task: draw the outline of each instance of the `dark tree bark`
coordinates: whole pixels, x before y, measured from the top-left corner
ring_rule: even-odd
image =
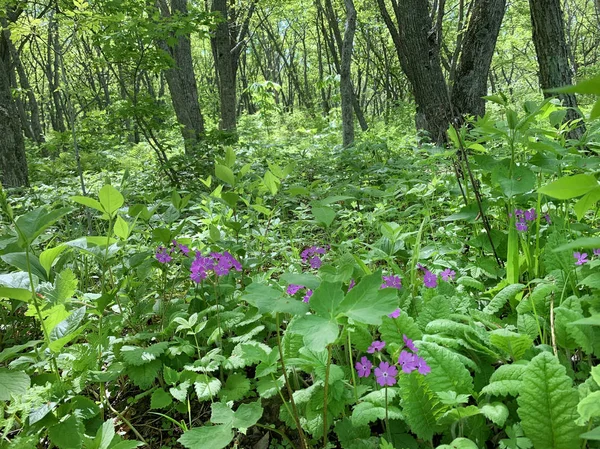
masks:
[[[353,145],[354,141],[354,125],[353,102],[355,98],[352,84],[351,73],[351,65],[353,48],[354,36],[356,28],[356,19],[357,15],[353,0],[345,0],[346,10],[347,15],[341,53],[340,80],[341,101],[343,136],[343,146],[346,147]]]
[[[452,87],[451,96],[453,107],[461,113],[476,116],[483,116],[485,112],[485,101],[482,97],[487,95],[487,85],[489,70],[500,28],[506,8],[506,0],[480,0],[474,3],[467,29],[463,39],[460,57],[455,76],[455,82]]]
[[[569,64],[570,58],[570,52],[565,39],[563,14],[561,9],[560,0],[529,0],[532,28],[532,34],[537,56],[539,68],[539,80],[541,89],[548,89],[572,84],[572,71]],[[558,96],[567,110],[566,120],[573,120],[581,118],[577,110],[577,102],[575,94],[559,94]],[[570,133],[569,138],[578,139],[585,133],[585,128],[582,124]],[[544,92],[544,97],[550,97],[554,95]]]
[[[219,15],[220,20],[217,24],[214,34],[211,39],[211,44],[215,62],[215,68],[219,86],[220,108],[220,129],[227,131],[235,131],[237,120],[237,91],[236,80],[240,54],[245,47],[244,42],[249,29],[249,23],[255,9],[255,1],[251,2],[248,10],[244,17],[237,16],[233,11],[229,9],[227,0],[213,0],[211,10]]]
[[[415,121],[417,129],[426,131],[433,142],[442,144],[447,140],[446,132],[453,115],[447,88],[441,67],[435,33],[429,13],[427,0],[391,0],[396,24],[392,20],[383,0],[376,0],[392,37],[403,70],[411,84],[417,108]]]
[[[0,34],[0,180],[4,187],[16,187],[29,185],[27,164],[20,121],[12,95],[9,75],[12,70],[10,50],[8,43],[10,38],[8,31],[2,30]]]
[[[165,74],[175,112],[179,123],[182,127],[182,134],[184,141],[185,153],[189,155],[193,153],[194,149],[204,139],[205,131],[204,121],[199,104],[197,88],[192,59],[190,34],[182,34],[177,36],[175,45],[171,47],[163,41],[159,43],[160,47],[172,57],[174,64]],[[159,4],[162,17],[170,17],[174,14],[187,15],[187,0],[171,0],[170,9],[165,0],[160,0]]]

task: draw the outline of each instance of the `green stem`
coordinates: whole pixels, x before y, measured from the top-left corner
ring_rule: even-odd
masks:
[[[327,345],[328,354],[325,377],[324,393],[323,416],[323,447],[327,447],[327,437],[328,429],[327,416],[328,396],[329,374],[330,374],[331,358],[332,351],[331,344]]]
[[[352,351],[350,330],[347,330],[348,348],[348,352],[349,364],[351,369],[353,386],[354,393],[355,399],[355,403],[358,403],[358,396],[356,376],[352,355]]]

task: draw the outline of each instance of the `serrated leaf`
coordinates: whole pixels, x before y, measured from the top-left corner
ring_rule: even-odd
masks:
[[[420,340],[423,334],[412,317],[405,313],[401,313],[398,318],[394,319],[387,317],[383,317],[382,324],[379,328],[381,335],[381,339],[388,344],[395,343],[400,346],[404,346],[403,335],[404,335],[413,340]]]
[[[338,307],[343,300],[344,296],[340,282],[330,283],[332,282],[322,282],[320,286],[314,291],[309,303],[316,315],[333,323],[335,323],[335,318]]]
[[[386,416],[386,411],[385,407],[375,405],[371,403],[367,402],[361,402],[355,406],[352,412],[352,424],[357,427],[366,426],[370,423],[375,421],[379,419],[384,420]]]
[[[504,329],[498,329],[490,332],[490,343],[509,354],[514,361],[520,360],[528,349],[532,347],[534,341],[529,336],[520,334]]]
[[[517,396],[521,390],[522,380],[528,364],[520,364],[503,365],[497,368],[490,378],[490,383],[482,389],[481,394],[489,394],[499,396],[504,396],[508,395]]]
[[[547,352],[542,352],[530,361],[523,376],[522,387],[517,401],[519,406],[518,411],[525,435],[530,439],[536,449],[577,449],[580,445],[578,437],[581,432],[580,428],[576,425],[578,396],[577,392],[572,386],[572,381],[566,374],[566,370],[554,356]]]
[[[419,351],[418,355],[424,359],[430,367],[431,371],[426,377],[426,383],[433,392],[453,391],[459,394],[471,394],[473,390],[472,376],[466,368],[461,362],[457,354],[448,349],[433,343],[423,341],[418,344]]]
[[[174,398],[180,402],[185,402],[187,398],[187,394],[190,386],[191,386],[191,380],[185,380],[185,381],[174,387],[169,388],[169,392]]]
[[[69,342],[80,334],[85,328],[80,326],[85,316],[86,306],[82,306],[71,313],[67,318],[56,325],[50,332],[49,336],[50,340],[49,349],[54,352],[58,352]]]
[[[229,444],[233,438],[233,432],[231,427],[220,425],[215,426],[206,426],[195,428],[185,432],[177,441],[187,449],[222,449],[229,445]]]
[[[398,306],[398,301],[397,290],[392,288],[387,288],[381,289],[382,279],[382,273],[380,270],[363,278],[345,297],[339,305],[337,313],[347,316],[360,323],[380,325],[383,317],[395,311]]]
[[[209,400],[214,397],[218,394],[221,388],[221,383],[219,379],[206,376],[199,376],[198,380],[194,384],[194,388],[196,392],[197,398],[200,402],[201,401]]]
[[[509,411],[507,406],[500,402],[494,402],[489,404],[485,404],[480,407],[481,413],[499,427],[503,427],[505,422],[509,415]]]
[[[122,347],[120,351],[123,360],[129,365],[139,366],[150,362],[156,359],[165,352],[169,345],[169,342],[161,342],[145,348],[127,345]]]
[[[511,284],[504,288],[497,294],[494,297],[489,303],[483,310],[484,313],[489,314],[493,314],[499,311],[507,302],[511,300],[521,291],[526,287],[522,284]]]
[[[169,393],[162,389],[158,389],[153,392],[151,397],[151,401],[150,408],[153,409],[160,409],[168,407],[172,402],[172,397]]]
[[[64,303],[75,294],[78,283],[78,281],[70,267],[57,274],[54,284],[54,288],[47,292],[46,297],[52,304],[57,304]]]
[[[127,373],[135,385],[143,389],[146,389],[150,387],[156,378],[161,367],[162,363],[158,360],[154,360],[150,362],[139,366],[131,365],[127,367]]]
[[[481,282],[471,277],[467,276],[462,276],[457,280],[457,284],[472,288],[480,291],[484,291],[485,289],[485,285]]]
[[[398,384],[401,391],[403,414],[407,423],[410,427],[411,431],[424,440],[431,440],[436,430],[436,423],[439,417],[445,412],[445,408],[429,388],[424,377],[414,371],[408,375],[402,375],[399,377]]]
[[[228,401],[238,401],[244,398],[250,390],[251,386],[250,381],[245,375],[239,373],[235,373],[228,376],[224,386],[219,393],[219,395],[223,400]]]
[[[11,395],[20,396],[25,394],[29,388],[31,383],[29,376],[23,372],[19,371],[13,371],[6,369],[0,368],[0,401],[7,401],[11,400]]]
[[[48,435],[52,443],[59,449],[81,449],[83,442],[77,418],[73,415],[66,419],[66,420],[52,426],[48,430]]]

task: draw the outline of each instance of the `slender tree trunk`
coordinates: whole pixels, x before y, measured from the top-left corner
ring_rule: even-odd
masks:
[[[4,187],[16,187],[29,185],[27,164],[23,138],[20,121],[12,95],[9,75],[12,70],[10,52],[8,42],[10,38],[8,31],[0,31],[0,38],[0,180]]]
[[[351,76],[351,66],[354,36],[356,28],[356,18],[357,14],[354,5],[353,0],[345,0],[346,10],[347,15],[345,29],[342,46],[341,57],[340,83],[343,135],[343,146],[346,147],[353,145],[354,141],[354,125],[353,102],[354,95]]]
[[[488,75],[497,39],[506,8],[506,0],[478,0],[474,5],[464,38],[459,61],[455,74],[455,82],[452,88],[451,100],[454,108],[462,114],[481,116],[485,115],[485,101],[482,97],[487,95],[487,87]]]
[[[205,132],[204,121],[199,104],[197,88],[192,59],[190,38],[189,34],[176,35],[176,43],[172,47],[163,42],[159,43],[160,47],[174,59],[174,66],[166,71],[165,74],[175,112],[179,123],[182,127],[181,131],[184,141],[185,153],[189,156],[204,138]],[[187,14],[187,0],[171,0],[171,8],[166,4],[166,0],[159,0],[160,10],[163,17],[169,17],[174,13]]]
[[[572,84],[572,72],[569,63],[570,59],[568,47],[565,38],[563,16],[559,0],[529,0],[532,28],[532,34],[537,56],[539,68],[539,80],[541,89],[548,89]],[[560,99],[565,107],[569,107],[565,120],[573,120],[581,118],[577,110],[577,101],[574,94],[559,94]],[[579,139],[585,131],[585,126],[582,124],[570,133],[569,137],[573,139]],[[545,98],[553,95],[544,92]]]
[[[51,94],[54,112],[52,123],[54,131],[62,132],[66,132],[65,121],[65,117],[60,90],[59,71],[58,60],[61,50],[59,40],[59,34],[58,25],[52,13],[49,20],[48,31],[47,58],[46,73]]]

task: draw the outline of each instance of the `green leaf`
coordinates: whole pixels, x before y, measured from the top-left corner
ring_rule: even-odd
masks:
[[[229,184],[232,186],[235,186],[235,177],[233,171],[229,167],[219,164],[215,164],[215,173],[216,177],[220,179],[220,180]]]
[[[379,419],[384,420],[386,416],[386,411],[385,407],[375,405],[369,402],[362,402],[354,406],[352,413],[352,424],[357,427],[366,426],[370,423],[375,421]]]
[[[54,284],[54,288],[48,291],[45,298],[53,304],[63,304],[73,297],[77,289],[78,281],[75,275],[71,269],[67,268],[59,273],[56,277]]]
[[[179,381],[180,377],[180,373],[173,369],[168,366],[164,366],[163,369],[163,378],[166,384],[173,385]]]
[[[315,290],[320,286],[321,280],[316,276],[310,273],[284,273],[280,278],[288,284],[302,285],[303,286],[310,289]]]
[[[221,388],[221,384],[220,380],[215,378],[202,375],[200,375],[194,383],[194,387],[196,392],[197,398],[200,401],[210,400],[218,394]]]
[[[589,422],[593,418],[600,417],[600,391],[594,391],[580,401],[577,406],[577,410],[579,414],[584,421]]]
[[[124,203],[124,199],[121,193],[115,188],[111,185],[107,184],[100,189],[99,193],[99,197],[100,203],[104,211],[111,217],[113,217],[116,211],[122,207]]]
[[[472,394],[473,388],[472,377],[470,373],[460,360],[457,354],[446,348],[430,342],[421,341],[417,345],[419,349],[419,356],[423,358],[431,368],[431,372],[427,375],[425,380],[432,392],[454,391],[459,394]]]
[[[350,418],[347,417],[342,420],[337,421],[334,428],[336,434],[341,444],[341,447],[345,449],[374,449],[378,448],[377,439],[371,436],[371,429],[367,426],[357,427]],[[382,443],[380,449],[387,449]],[[393,448],[393,446],[389,445],[386,447]]]
[[[92,449],[107,449],[112,441],[115,435],[114,425],[112,420],[107,420],[98,430],[95,438],[92,444]]]
[[[398,382],[403,400],[402,405],[404,418],[414,434],[424,440],[431,440],[436,430],[436,423],[438,419],[446,410],[434,394],[427,385],[425,377],[413,371],[410,375],[400,375]]]
[[[251,388],[250,380],[244,375],[240,373],[235,373],[228,376],[224,386],[219,393],[219,396],[225,401],[238,401],[244,398],[249,392]]]
[[[509,365],[502,365],[496,369],[490,378],[490,383],[481,390],[481,394],[489,394],[499,396],[504,396],[508,395],[517,396],[521,390],[523,377],[528,364],[516,363]]]
[[[570,250],[583,248],[586,249],[591,249],[600,247],[600,237],[583,237],[585,238],[580,238],[568,243],[558,246],[551,251],[556,252],[568,251]]]
[[[341,283],[337,282],[333,283],[329,282],[323,282],[313,293],[309,301],[310,306],[314,311],[316,315],[329,321],[335,324],[335,318],[338,307],[344,298],[344,294],[341,288]]]
[[[42,266],[46,271],[47,276],[49,276],[52,265],[56,259],[62,252],[69,247],[66,245],[62,244],[55,247],[47,249],[40,253],[39,260]]]
[[[506,302],[511,300],[521,291],[526,287],[522,284],[511,284],[504,288],[497,294],[494,297],[489,303],[483,310],[484,313],[489,314],[493,314],[499,311],[506,303]]]
[[[221,425],[217,426],[206,426],[195,428],[185,432],[177,441],[187,449],[222,449],[229,445],[229,444],[233,438],[233,432],[231,427]]]
[[[381,269],[376,272],[363,278],[345,297],[339,305],[337,312],[349,317],[358,322],[369,324],[379,325],[382,321],[382,317],[392,313],[398,306],[397,290],[392,288],[387,288],[381,289],[382,279]]]
[[[71,211],[71,208],[61,208],[48,212],[45,208],[41,207],[28,212],[17,218],[15,222],[19,235],[18,244],[23,248],[32,244],[37,237],[46,229],[57,221],[62,217]]]
[[[596,314],[582,319],[580,319],[571,323],[573,325],[585,325],[600,326],[600,314]]]
[[[129,236],[130,230],[129,225],[119,214],[116,219],[113,230],[115,235],[123,240],[126,240]]]
[[[310,315],[305,315],[293,320],[288,329],[289,331],[303,335],[304,342],[307,347],[314,351],[321,350],[336,340],[339,334],[339,329],[338,324],[320,316]]]
[[[498,329],[490,332],[490,343],[508,353],[514,361],[520,360],[528,349],[532,347],[533,341],[529,336],[520,334],[504,329]]]
[[[586,213],[590,210],[594,209],[596,204],[600,198],[600,187],[597,187],[587,193],[575,203],[574,208],[575,213],[576,211],[577,220],[581,220]]]
[[[69,316],[54,327],[49,334],[50,342],[49,349],[54,352],[58,352],[69,342],[81,333],[85,329],[79,327],[85,316],[86,306],[82,306],[72,312]]]
[[[15,299],[25,302],[31,302],[32,298],[32,293],[30,290],[19,288],[15,288],[0,286],[0,298],[4,298]]]
[[[180,402],[185,402],[187,398],[187,394],[190,386],[191,386],[191,380],[186,380],[175,387],[170,387],[169,391],[172,396]]]
[[[503,403],[499,402],[494,402],[489,404],[485,404],[480,407],[481,413],[499,427],[503,427],[509,415],[509,411],[507,406]]]
[[[578,437],[583,438],[589,440],[600,440],[600,426],[588,432],[582,434]]]
[[[48,429],[48,435],[52,443],[60,449],[79,449],[83,446],[82,434],[80,430],[77,418],[73,414],[64,421],[54,425]]]
[[[16,396],[20,396],[25,394],[29,388],[31,383],[29,376],[23,372],[19,371],[11,371],[7,369],[0,368],[0,401],[7,401],[11,400],[11,395]]]
[[[522,386],[518,400],[518,411],[525,435],[532,441],[536,449],[577,449],[580,445],[578,438],[581,429],[574,423],[577,418],[578,393],[572,386],[572,380],[566,375],[566,370],[554,356],[547,352],[542,352],[532,359],[529,363],[523,377]]]
[[[244,433],[246,429],[256,424],[261,417],[262,417],[263,411],[260,400],[256,402],[248,403],[241,404],[235,412],[234,417],[232,424],[233,427],[239,429]]]
[[[267,170],[263,178],[263,182],[264,184],[272,195],[276,194],[279,188],[279,184],[280,182],[278,178],[269,170]]]
[[[85,420],[90,419],[98,415],[101,411],[99,406],[94,402],[90,399],[84,396],[79,395],[72,398],[70,402],[72,406],[73,411],[77,412],[78,417]]]
[[[101,204],[98,200],[85,196],[73,196],[69,199],[83,205],[94,209],[104,214],[104,210]]]
[[[150,387],[156,378],[161,367],[162,363],[158,360],[154,360],[149,363],[144,364],[140,366],[136,366],[132,365],[127,367],[127,373],[135,385],[142,389],[146,389]]]
[[[436,447],[436,449],[479,449],[476,443],[469,439],[462,437],[454,439],[449,445],[444,444]]]
[[[42,340],[31,340],[28,342],[23,344],[10,347],[5,349],[0,352],[0,363],[4,362],[13,358],[23,350],[28,348],[33,347],[43,342]]]
[[[308,304],[287,295],[263,284],[256,283],[252,283],[245,289],[245,295],[241,298],[259,309],[259,313],[264,314],[274,312],[302,315],[308,311]]]
[[[317,222],[324,225],[327,229],[331,225],[335,218],[336,212],[332,208],[327,206],[313,205],[311,211]]]
[[[514,166],[512,177],[508,177],[510,172],[504,164],[499,164],[492,171],[492,183],[498,183],[503,193],[507,198],[511,198],[516,195],[526,193],[534,189],[536,180],[534,173],[530,169],[525,166]]]
[[[596,76],[596,77],[581,81],[574,85],[567,86],[549,89],[546,89],[546,92],[553,93],[576,93],[583,94],[600,95],[600,76]]]
[[[572,176],[562,177],[543,187],[538,189],[538,193],[544,194],[553,198],[564,200],[574,198],[585,194],[593,190],[598,187],[598,183],[595,177],[591,175],[578,174]]]
[[[10,253],[1,255],[0,258],[4,262],[25,272],[31,271],[32,274],[41,280],[47,280],[46,272],[35,255],[30,253],[29,256],[29,263],[28,265],[26,253],[22,252]]]
[[[169,345],[169,342],[161,342],[145,348],[133,346],[123,346],[121,349],[121,355],[124,361],[129,365],[139,366],[150,362],[156,359],[165,352]]]
[[[151,401],[150,408],[153,409],[160,409],[168,407],[172,402],[172,397],[169,393],[162,389],[158,389],[153,392],[151,397]]]

